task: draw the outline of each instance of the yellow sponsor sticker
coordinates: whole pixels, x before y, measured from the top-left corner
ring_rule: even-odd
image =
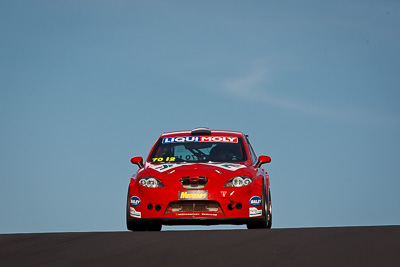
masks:
[[[155,162],[162,162],[171,161],[175,161],[175,157],[167,157],[164,159],[163,157],[159,157],[157,158],[152,158],[152,161]]]
[[[206,190],[194,190],[190,191],[179,191],[179,200],[202,200],[207,199],[208,195],[208,194]]]

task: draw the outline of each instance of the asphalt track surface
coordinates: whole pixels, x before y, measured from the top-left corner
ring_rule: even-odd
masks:
[[[347,266],[400,266],[400,226],[375,226],[373,227],[351,227],[251,230],[180,231],[150,232],[112,232],[66,233],[15,234],[0,234],[0,266],[179,266],[183,267],[202,266]]]

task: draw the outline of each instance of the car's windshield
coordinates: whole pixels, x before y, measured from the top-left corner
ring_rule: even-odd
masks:
[[[176,137],[160,138],[151,155],[148,161],[153,163],[170,162],[178,163],[183,162],[188,162],[192,163],[199,162],[241,162],[247,159],[243,144],[242,138],[235,137],[217,136],[213,137],[203,136],[189,136],[185,137]]]

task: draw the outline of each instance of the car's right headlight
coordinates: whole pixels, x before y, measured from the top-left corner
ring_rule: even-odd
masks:
[[[249,185],[253,180],[249,177],[245,176],[238,176],[229,180],[224,186],[227,187],[241,187]]]
[[[161,188],[165,186],[157,179],[153,177],[142,177],[144,178],[140,178],[138,181],[141,186],[151,188]]]

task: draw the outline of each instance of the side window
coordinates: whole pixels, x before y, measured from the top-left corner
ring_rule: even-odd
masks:
[[[246,141],[249,148],[251,157],[251,158],[254,165],[257,161],[257,157],[250,143],[247,134],[246,136]]]

